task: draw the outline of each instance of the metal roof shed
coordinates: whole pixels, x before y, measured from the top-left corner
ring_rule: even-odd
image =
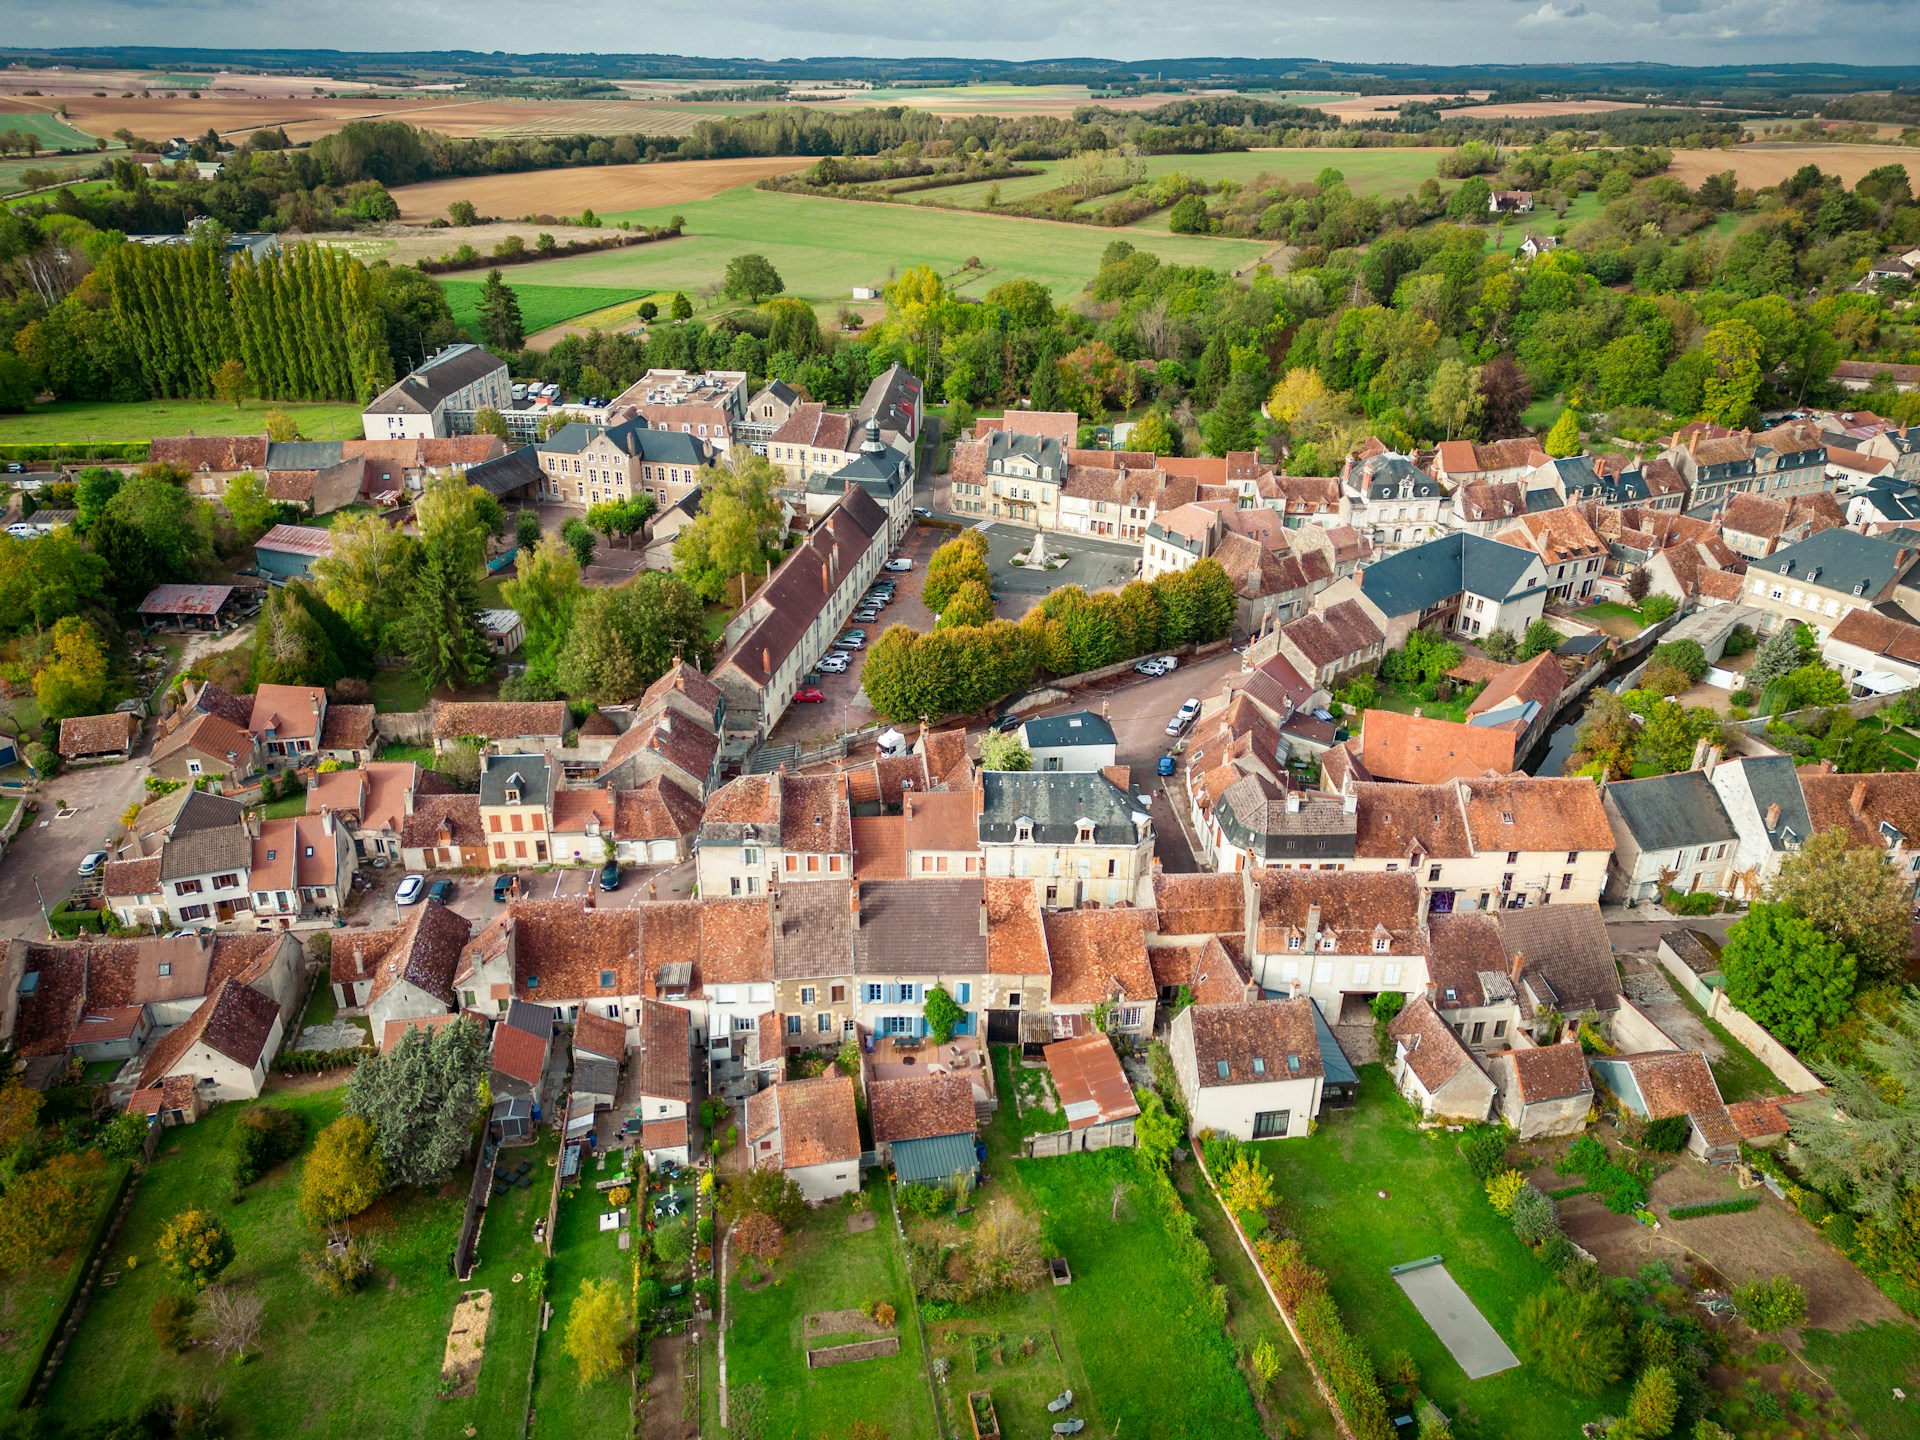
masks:
[[[976,1169],[976,1149],[973,1135],[969,1133],[892,1142],[892,1163],[899,1183],[942,1184],[951,1180],[955,1173],[964,1170],[970,1174]]]

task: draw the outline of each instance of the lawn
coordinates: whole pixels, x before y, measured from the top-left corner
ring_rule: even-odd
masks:
[[[74,1427],[122,1415],[159,1393],[221,1392],[225,1433],[235,1437],[412,1435],[455,1438],[476,1425],[495,1435],[523,1411],[536,1311],[531,1285],[512,1283],[531,1266],[531,1221],[544,1213],[545,1196],[538,1185],[496,1201],[483,1229],[480,1267],[469,1287],[454,1281],[448,1263],[459,1226],[466,1184],[458,1176],[436,1194],[409,1192],[388,1196],[354,1223],[379,1244],[374,1280],[360,1295],[331,1298],[307,1277],[301,1259],[318,1237],[297,1215],[302,1159],[270,1172],[233,1205],[224,1142],[243,1106],[218,1106],[197,1124],[168,1132],[115,1245],[117,1284],[99,1289],[51,1391],[47,1408]],[[222,1282],[265,1302],[259,1354],[238,1368],[200,1347],[178,1357],[161,1349],[150,1334],[148,1316],[156,1300],[177,1288],[155,1259],[156,1239],[169,1218],[194,1205],[213,1211],[233,1232],[237,1255]],[[494,1306],[475,1395],[440,1399],[439,1369],[455,1304],[467,1288],[491,1288]],[[313,1132],[339,1113],[339,1087],[279,1097],[275,1102],[301,1114]]]
[[[412,745],[395,742],[390,742],[380,747],[375,758],[380,761],[399,763],[414,762],[431,769],[436,759],[434,748],[429,744]]]
[[[1456,685],[1453,698],[1446,700],[1423,700],[1417,688],[1397,683],[1379,683],[1373,707],[1410,715],[1417,710],[1425,717],[1465,723],[1467,707],[1478,691]]]
[[[1617,602],[1601,601],[1572,612],[1569,617],[1595,626],[1618,638],[1626,639],[1638,634],[1648,622],[1637,608]]]
[[[554,1306],[552,1322],[540,1341],[532,1400],[536,1419],[530,1433],[535,1437],[564,1437],[568,1440],[620,1440],[631,1433],[630,1382],[625,1370],[585,1388],[580,1382],[577,1364],[563,1349],[568,1312],[584,1280],[614,1280],[624,1293],[632,1293],[634,1251],[620,1252],[617,1232],[599,1230],[599,1216],[609,1210],[602,1194],[593,1189],[593,1181],[610,1177],[614,1172],[589,1166],[574,1194],[561,1200],[555,1233],[555,1251],[549,1266],[548,1294]],[[532,1185],[544,1207],[551,1172],[538,1167]],[[645,1233],[634,1231],[634,1244],[645,1244]],[[629,1206],[629,1230],[635,1207]]]
[[[410,713],[425,709],[432,696],[431,688],[410,669],[384,667],[377,670],[371,684],[376,709],[383,712]]]
[[[676,214],[685,216],[688,233],[678,239],[518,267],[515,278],[533,286],[630,287],[626,292],[693,290],[722,276],[729,259],[748,250],[765,254],[777,269],[790,293],[822,306],[845,303],[855,285],[878,285],[908,266],[932,265],[963,295],[978,296],[1004,281],[1026,277],[1051,287],[1056,300],[1066,301],[1086,286],[1113,236],[1097,228],[987,215],[958,215],[899,204],[889,208],[738,187],[711,198],[608,217],[659,224]],[[1272,248],[1263,243],[1171,235],[1139,242],[1169,262],[1226,269],[1252,262]],[[980,269],[960,274],[970,257],[981,261]]]
[[[1788,1090],[1758,1058],[1718,1022],[1709,1017],[1693,996],[1677,985],[1674,990],[1682,1002],[1720,1043],[1723,1055],[1708,1061],[1723,1099],[1729,1103],[1786,1094]]]
[[[267,802],[259,807],[261,816],[266,819],[290,818],[306,814],[306,798],[304,793],[298,793]]]
[[[1523,1300],[1556,1281],[1490,1206],[1446,1130],[1418,1131],[1382,1066],[1360,1066],[1360,1096],[1355,1108],[1323,1111],[1317,1134],[1307,1139],[1264,1142],[1257,1147],[1274,1175],[1285,1230],[1301,1240],[1308,1261],[1328,1273],[1331,1293],[1346,1323],[1380,1361],[1397,1348],[1412,1352],[1424,1391],[1450,1418],[1459,1439],[1575,1434],[1583,1421],[1623,1408],[1624,1392],[1582,1399],[1535,1375],[1525,1366],[1472,1382],[1389,1274],[1389,1266],[1436,1254],[1501,1337],[1516,1348],[1515,1319]]]
[[[853,1420],[863,1420],[897,1440],[930,1440],[937,1432],[913,1308],[885,1181],[875,1174],[864,1192],[878,1213],[878,1225],[857,1235],[847,1231],[852,1202],[845,1198],[809,1211],[787,1240],[786,1252],[771,1268],[771,1281],[749,1290],[737,1267],[728,1280],[727,1372],[731,1421],[738,1432],[742,1415],[764,1414],[759,1432],[768,1440],[810,1440],[821,1434],[842,1434]],[[895,1306],[900,1350],[896,1355],[814,1369],[807,1368],[806,1350],[868,1338],[855,1333],[806,1334],[806,1316],[859,1308],[874,1301]]]
[[[0,795],[0,832],[9,823],[15,810],[19,804],[19,800],[16,796]]]
[[[596,288],[585,286],[522,285],[515,281],[513,272],[502,272],[519,301],[525,332],[531,334],[573,318],[639,299],[631,288]],[[478,334],[478,307],[485,281],[475,280],[441,280],[440,285],[447,296],[456,324],[471,333]]]
[[[1806,1330],[1801,1333],[1801,1349],[1805,1358],[1821,1370],[1858,1421],[1856,1433],[1873,1437],[1912,1434],[1914,1394],[1920,1383],[1920,1333],[1909,1326],[1893,1323],[1857,1327],[1845,1332]],[[1896,1386],[1908,1392],[1905,1400],[1895,1398]]]
[[[348,404],[312,404],[246,400],[240,408],[217,401],[182,400],[126,402],[54,402],[38,405],[21,415],[0,415],[0,444],[84,443],[90,441],[130,441],[188,434],[213,435],[264,433],[266,411],[280,407],[295,419],[304,438],[322,440],[358,438],[363,434],[360,407]]]
[[[76,1271],[82,1246],[10,1274],[0,1281],[0,1404],[10,1410],[17,1407],[34,1365],[64,1305],[69,1288],[80,1281]],[[120,1175],[125,1171],[124,1162],[110,1162],[94,1218],[98,1224],[101,1212],[117,1201]]]

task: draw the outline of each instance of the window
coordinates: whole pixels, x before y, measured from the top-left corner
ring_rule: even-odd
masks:
[[[1397,987],[1401,982],[1402,963],[1398,961],[1392,961],[1384,964],[1382,982],[1386,986]]]
[[[744,847],[742,851],[742,864],[749,866],[758,866],[761,862],[761,854],[757,848],[749,847]]]
[[[1578,863],[1580,851],[1569,851],[1566,860],[1566,864],[1573,865]]]
[[[790,1036],[798,1036],[802,1033],[800,1016],[798,1014],[786,1016],[786,1033]]]
[[[812,1007],[816,1002],[817,991],[815,987],[802,987],[800,994],[800,1001],[803,1006]]]
[[[869,983],[864,986],[864,1000],[869,1003],[879,1003],[882,999],[884,992],[883,986],[876,983]]]
[[[820,1034],[830,1034],[833,1027],[833,1017],[830,1013],[821,1012],[816,1015],[816,1031]]]
[[[1353,968],[1353,983],[1357,986],[1364,986],[1369,983],[1371,970],[1371,963],[1362,961],[1355,964]]]
[[[1134,1006],[1132,1007],[1123,1007],[1120,1013],[1120,1023],[1122,1028],[1137,1028],[1141,1025],[1143,1018],[1143,1007]]]
[[[1485,1021],[1475,1021],[1473,1024],[1470,1044],[1479,1045],[1483,1039],[1485,1027]]]
[[[181,895],[202,893],[203,887],[199,880],[176,881],[176,894]]]
[[[1230,1062],[1224,1059],[1216,1062],[1217,1078],[1224,1079],[1229,1078],[1230,1074]]]
[[[1506,864],[1513,865],[1517,863],[1518,855],[1518,851],[1509,851],[1506,855]]]
[[[239,875],[232,873],[217,875],[213,878],[213,888],[220,889],[234,887],[240,884]]]
[[[1332,952],[1335,948],[1335,939],[1333,935],[1328,934],[1321,937],[1320,946],[1321,952]]]
[[[601,970],[600,975],[600,987],[604,990],[610,990],[614,988],[616,980],[616,973],[611,970]]]
[[[784,868],[786,872],[790,874],[797,873],[798,869],[799,857],[793,854],[789,854],[784,857]]]
[[[1703,862],[1709,859],[1710,847],[1702,846],[1698,852],[1698,860]]]
[[[903,983],[899,988],[900,1001],[904,1003],[916,1003],[916,986],[912,983]]]
[[[1507,1026],[1507,1021],[1503,1020],[1494,1022],[1493,1035],[1495,1039],[1499,1039],[1504,1038]]]
[[[1290,1111],[1257,1112],[1254,1118],[1253,1129],[1253,1139],[1281,1138],[1288,1135],[1290,1128]]]
[[[1296,935],[1288,937],[1287,947],[1289,951],[1298,952],[1302,947],[1302,937]]]
[[[1560,890],[1564,892],[1570,890],[1571,884],[1574,877],[1569,872],[1561,877]]]
[[[1428,878],[1428,883],[1438,883],[1441,878],[1441,866],[1436,864],[1429,867]]]
[[[1373,948],[1375,953],[1384,953],[1388,950],[1390,942],[1388,938],[1375,938]]]
[[[1333,979],[1333,963],[1329,961],[1316,962],[1314,978],[1316,984],[1330,984]]]
[[[1501,890],[1508,893],[1512,890],[1515,877],[1511,871],[1503,874],[1501,882]]]
[[[204,904],[198,904],[185,907],[179,912],[183,921],[192,921],[206,918],[211,914],[210,907]]]

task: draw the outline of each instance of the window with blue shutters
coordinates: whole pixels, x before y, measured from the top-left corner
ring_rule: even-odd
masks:
[[[877,983],[869,983],[864,988],[866,1002],[877,1003],[882,1002],[883,986]]]
[[[957,985],[957,1002],[963,1005],[970,1002],[970,983],[962,982]]]

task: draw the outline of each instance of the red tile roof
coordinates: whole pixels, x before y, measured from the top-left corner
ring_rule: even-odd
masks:
[[[1520,1098],[1525,1103],[1537,1103],[1591,1094],[1593,1089],[1585,1056],[1578,1041],[1574,1039],[1559,1044],[1510,1052]]]
[[[1406,1048],[1406,1062],[1424,1089],[1431,1095],[1449,1082],[1464,1068],[1477,1069],[1476,1062],[1450,1026],[1446,1024],[1424,998],[1417,998],[1404,1007],[1388,1026],[1388,1036]]]
[[[964,1075],[926,1075],[909,1078],[874,1080],[868,1083],[867,1095],[873,1138],[878,1144],[974,1132],[976,1124],[972,1083]]]
[[[1482,775],[1489,771],[1504,775],[1514,770],[1517,733],[1503,728],[1485,727],[1373,708],[1365,713],[1357,754],[1374,779],[1432,786],[1451,779]]]
[[[136,717],[127,713],[115,712],[102,715],[70,717],[61,721],[57,749],[60,756],[70,759],[129,751],[138,733],[139,723]]]
[[[492,1039],[492,1069],[536,1088],[541,1084],[546,1059],[547,1039],[502,1022],[496,1025]]]
[[[1056,1006],[1092,1006],[1109,999],[1150,1000],[1157,994],[1143,936],[1150,917],[1138,911],[1120,910],[1046,911],[1044,921],[1047,952],[1052,964],[1051,1003]]]
[[[1304,998],[1194,1008],[1184,1013],[1191,1015],[1198,1082],[1202,1089],[1313,1078],[1324,1074],[1310,999]]]

